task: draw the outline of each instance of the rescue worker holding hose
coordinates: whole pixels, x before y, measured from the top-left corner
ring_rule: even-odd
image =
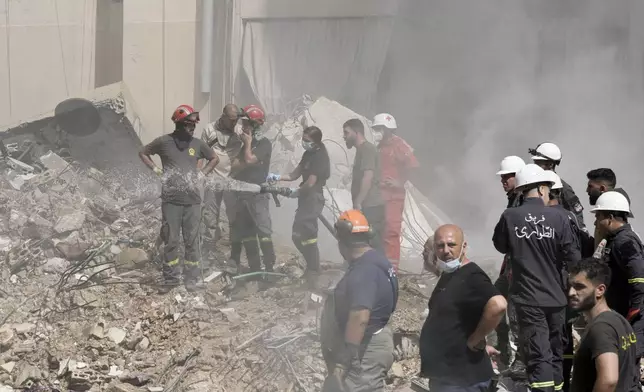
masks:
[[[342,213],[335,225],[340,253],[349,264],[348,269],[333,291],[326,299],[320,323],[320,341],[328,372],[322,388],[322,392],[377,392],[385,390],[385,378],[394,361],[394,346],[392,330],[386,325],[395,309],[398,295],[398,282],[394,269],[382,252],[374,250],[369,244],[373,233],[368,222],[363,213],[357,210],[350,210]]]
[[[190,105],[181,105],[174,112],[171,118],[175,125],[174,132],[157,138],[143,148],[139,155],[143,163],[163,179],[162,196],[162,222],[161,237],[165,245],[163,270],[164,286],[160,289],[160,293],[166,293],[180,283],[181,272],[178,253],[180,245],[179,235],[183,235],[185,253],[183,274],[186,289],[192,291],[198,288],[198,279],[200,271],[200,258],[198,241],[201,212],[199,183],[202,177],[213,171],[218,162],[217,157],[211,148],[201,140],[193,137],[195,127],[199,120],[199,114]],[[159,168],[151,159],[151,155],[159,155],[164,169]],[[202,171],[198,171],[197,164],[201,158],[209,161]]]
[[[530,391],[557,391],[563,389],[563,352],[565,344],[565,319],[567,300],[566,292],[567,286],[565,271],[566,266],[580,260],[580,255],[568,217],[556,209],[545,205],[549,199],[550,188],[553,184],[552,178],[541,168],[534,164],[527,164],[516,175],[516,188],[523,193],[524,200],[521,206],[505,210],[495,228],[493,238],[493,244],[500,253],[512,255],[509,260],[512,276],[508,295],[515,306],[519,326],[520,348],[523,352],[522,358],[526,363]]]
[[[284,181],[294,181],[302,177],[302,182],[298,188],[292,188],[289,197],[298,199],[298,207],[295,214],[292,231],[292,239],[296,247],[302,254],[306,262],[305,278],[310,288],[315,290],[320,266],[320,258],[318,244],[318,218],[322,212],[325,203],[323,189],[330,174],[330,161],[328,153],[322,141],[322,132],[317,126],[310,126],[303,130],[302,145],[305,151],[298,166],[290,174],[284,175],[271,173],[266,177],[267,182]]]
[[[400,251],[403,214],[406,194],[405,185],[412,171],[420,166],[411,147],[406,141],[396,134],[397,126],[395,118],[387,113],[382,113],[375,116],[371,126],[374,132],[374,138],[379,150],[379,156],[381,164],[381,191],[385,207],[385,230],[383,234],[383,241],[386,255],[397,271],[400,259]]]
[[[262,252],[265,271],[272,272],[276,257],[272,237],[272,225],[269,207],[270,194],[255,194],[239,192],[235,205],[236,210],[231,235],[231,258],[237,267],[237,272],[241,273],[241,258],[242,244],[246,252],[251,272],[261,271],[260,247]],[[265,121],[264,111],[256,105],[250,105],[243,108],[242,127],[242,133],[240,137],[243,143],[243,147],[239,155],[231,164],[231,176],[237,180],[259,185],[265,182],[269,169],[272,152],[272,143],[264,136],[261,128]]]

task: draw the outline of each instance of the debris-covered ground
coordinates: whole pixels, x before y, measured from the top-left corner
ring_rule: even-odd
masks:
[[[326,375],[317,337],[317,322],[324,293],[315,294],[300,288],[302,269],[297,253],[289,248],[278,249],[278,270],[287,276],[273,281],[234,282],[218,272],[228,250],[223,239],[203,274],[208,282],[205,291],[190,294],[180,287],[165,295],[158,295],[160,202],[159,198],[142,198],[129,187],[93,167],[76,163],[63,147],[34,133],[29,142],[8,143],[5,139],[0,189],[0,392],[22,389],[37,391],[317,391]],[[388,379],[392,390],[407,385],[419,369],[417,342],[432,281],[429,276],[401,277],[401,296],[392,324],[396,332],[397,358]],[[341,274],[341,263],[325,262],[325,281],[331,281]]]

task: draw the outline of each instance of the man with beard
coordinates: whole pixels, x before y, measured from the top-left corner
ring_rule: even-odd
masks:
[[[217,158],[212,149],[203,141],[193,138],[195,127],[199,120],[199,114],[190,105],[181,105],[174,112],[171,119],[175,124],[175,132],[157,138],[143,148],[139,155],[141,159],[150,169],[163,178],[162,197],[162,222],[161,237],[165,245],[164,252],[165,263],[163,269],[164,286],[159,292],[166,293],[179,283],[181,273],[179,269],[179,237],[182,232],[185,247],[184,270],[184,283],[188,291],[196,290],[199,273],[200,256],[198,245],[199,226],[201,218],[201,202],[198,178],[213,171],[218,162]],[[210,161],[201,172],[196,168],[200,158]],[[150,157],[155,154],[160,156],[163,168],[157,167]]]
[[[610,391],[631,392],[640,391],[639,374],[636,363],[636,338],[629,322],[616,312],[609,308],[605,296],[611,281],[611,270],[608,265],[596,259],[588,258],[577,263],[570,269],[568,298],[570,308],[584,314],[588,323],[574,358],[574,370],[571,387],[572,392],[606,392]]]
[[[355,118],[347,121],[343,124],[343,135],[347,148],[356,148],[356,153],[353,165],[351,191],[354,210],[359,210],[365,215],[373,232],[371,243],[374,248],[383,251],[382,237],[385,230],[385,211],[380,188],[380,164],[377,150],[375,146],[366,140],[364,133],[364,125],[360,119]]]
[[[523,159],[517,156],[507,156],[501,161],[500,170],[496,173],[500,178],[503,189],[506,193],[508,201],[507,208],[518,207],[521,203],[523,195],[515,189],[516,179],[516,173],[524,167],[525,163]],[[515,344],[518,344],[518,327],[516,321],[516,315],[511,304],[508,304],[508,310],[505,317],[503,317],[496,330],[498,342],[496,347],[501,351],[500,361],[506,366],[510,366],[512,358],[512,348],[510,342],[510,333],[512,333],[512,337]],[[494,284],[507,301],[511,275],[508,267],[510,255],[506,254],[504,257],[499,276]],[[519,358],[515,359],[507,373],[512,378],[525,378],[525,366]]]
[[[215,122],[210,124],[203,130],[201,139],[212,148],[219,159],[219,163],[215,169],[215,173],[224,178],[229,178],[231,171],[231,161],[238,156],[243,146],[242,142],[238,134],[242,130],[236,131],[236,127],[239,117],[239,108],[233,104],[227,104],[224,108],[221,117]],[[230,191],[216,190],[207,188],[204,195],[204,244],[207,249],[214,250],[214,245],[221,236],[219,224],[222,200],[225,205],[229,224],[234,221],[234,205],[235,197]]]
[[[486,336],[494,330],[503,317],[507,306],[507,302],[484,271],[475,263],[469,260],[466,253],[467,246],[462,229],[454,224],[446,224],[436,229],[431,245],[426,244],[423,256],[425,267],[440,277],[428,303],[429,314],[422,328],[419,345],[421,361],[421,376],[430,378],[430,391],[435,392],[489,392],[493,371],[489,356],[499,354],[494,348],[486,344]]]
[[[630,199],[627,193],[621,188],[616,188],[616,176],[613,170],[609,168],[599,168],[588,171],[587,176],[588,182],[586,191],[589,197],[589,201],[590,205],[595,205],[599,196],[605,192],[610,191],[615,191],[620,193],[626,197],[630,206]],[[596,227],[595,229],[594,238],[594,248],[596,248],[603,239],[599,234]],[[632,211],[628,214],[628,218],[634,218]]]
[[[594,207],[591,211],[595,213],[595,225],[599,235],[606,239],[606,244],[600,257],[610,266],[612,277],[609,290],[606,295],[606,300],[611,309],[615,310],[629,321],[637,337],[637,359],[644,355],[644,291],[644,246],[628,222],[628,215],[630,211],[630,206],[625,196],[618,192],[608,191],[599,196]]]

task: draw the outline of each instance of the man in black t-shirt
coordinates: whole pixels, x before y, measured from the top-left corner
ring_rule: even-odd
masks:
[[[199,174],[197,163],[201,158],[210,161],[203,170],[204,175],[210,174],[217,164],[218,160],[212,149],[204,142],[193,137],[195,127],[200,115],[189,105],[181,105],[175,111],[172,118],[176,125],[176,129],[172,134],[160,136],[145,146],[139,154],[142,161],[151,169],[163,178],[162,197],[162,222],[161,237],[165,245],[164,252],[165,263],[163,269],[164,285],[159,291],[164,294],[180,282],[179,257],[180,233],[183,234],[185,251],[184,268],[184,282],[188,290],[196,290],[199,273],[199,263],[201,258],[198,247],[198,238],[201,215],[201,201],[197,178]],[[163,169],[157,167],[149,156],[158,155],[161,159]]]
[[[284,176],[270,172],[266,180],[270,182],[275,181],[294,181],[302,176],[302,182],[298,188],[292,188],[289,197],[298,198],[298,207],[295,214],[292,232],[292,238],[295,245],[305,258],[306,264],[305,279],[311,289],[317,288],[317,277],[319,270],[319,251],[317,242],[318,230],[318,218],[322,212],[325,203],[323,191],[326,181],[330,176],[330,162],[327,150],[322,141],[322,132],[318,127],[312,126],[306,128],[303,132],[302,144],[305,150],[299,165],[289,174]]]
[[[420,339],[421,375],[430,378],[430,388],[432,392],[450,391],[479,392],[488,391],[493,372],[489,355],[500,353],[492,347],[486,345],[485,337],[495,329],[503,317],[508,303],[482,269],[468,259],[465,253],[466,245],[462,229],[454,225],[443,225],[437,229],[434,235],[432,252],[424,252],[425,264],[431,270],[441,275],[429,301],[429,314],[422,328]]]
[[[365,139],[364,126],[360,119],[354,118],[345,122],[343,126],[343,135],[347,148],[356,148],[356,153],[353,164],[351,189],[353,208],[362,211],[371,225],[374,234],[371,243],[374,248],[384,251],[382,237],[385,232],[385,210],[380,187],[380,171],[379,154],[376,147]]]
[[[261,248],[265,270],[272,272],[276,257],[272,240],[272,226],[269,207],[269,194],[250,194],[239,192],[236,207],[235,219],[231,226],[231,258],[236,264],[239,273],[241,266],[241,256],[242,244],[245,249],[251,271],[253,272],[261,270],[260,249]],[[243,108],[242,128],[243,132],[240,136],[244,145],[238,158],[233,160],[231,167],[231,175],[235,180],[256,184],[263,184],[268,174],[272,152],[272,144],[262,133],[261,127],[264,123],[265,117],[263,110],[255,105],[250,105]]]
[[[630,323],[622,316],[608,307],[605,297],[611,278],[611,269],[607,264],[589,257],[570,267],[569,286],[569,305],[573,309],[584,313],[588,322],[585,333],[580,342],[574,360],[571,392],[608,391],[633,392],[641,390],[636,363],[636,338]]]

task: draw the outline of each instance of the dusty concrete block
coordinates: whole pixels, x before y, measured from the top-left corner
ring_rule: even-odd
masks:
[[[54,227],[54,231],[59,234],[80,230],[85,222],[86,216],[84,212],[80,211],[75,211],[75,212],[61,216],[56,223]]]

